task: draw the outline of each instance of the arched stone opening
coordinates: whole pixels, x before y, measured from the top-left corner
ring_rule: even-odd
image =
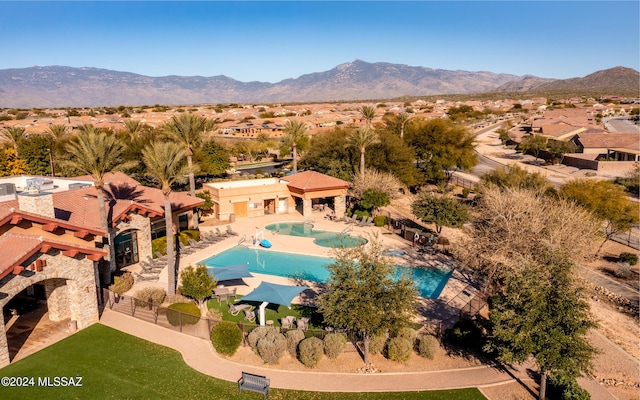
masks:
[[[0,368],[9,364],[15,355],[15,351],[10,352],[7,334],[7,330],[17,323],[21,324],[17,310],[10,307],[17,302],[13,299],[31,297],[37,302],[39,297],[44,299],[38,307],[46,307],[48,320],[52,322],[63,322],[72,321],[75,328],[82,329],[98,321],[97,280],[97,268],[96,263],[83,255],[65,256],[62,251],[53,250],[48,253],[38,253],[22,264],[27,267],[18,274],[10,274],[0,280],[0,306],[3,316],[0,320]],[[26,323],[28,318],[21,321]],[[29,266],[37,266],[33,269]]]

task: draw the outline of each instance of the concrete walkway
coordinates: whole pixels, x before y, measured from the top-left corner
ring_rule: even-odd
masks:
[[[487,366],[438,371],[370,374],[345,373],[308,372],[277,370],[239,364],[220,357],[213,348],[210,341],[186,335],[148,323],[120,313],[105,309],[100,322],[105,325],[151,342],[175,349],[181,353],[186,363],[199,372],[227,381],[237,381],[243,371],[268,376],[271,381],[271,386],[275,388],[324,392],[365,392],[434,390],[492,386],[516,382],[516,377],[525,380],[531,380],[524,369],[507,371]]]

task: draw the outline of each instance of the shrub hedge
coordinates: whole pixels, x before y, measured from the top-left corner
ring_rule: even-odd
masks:
[[[413,352],[413,347],[412,342],[405,338],[401,337],[394,337],[389,340],[387,347],[387,354],[389,359],[393,361],[401,362],[405,362],[409,360]]]
[[[133,275],[129,272],[125,272],[120,275],[114,277],[114,283],[109,286],[109,290],[120,295],[124,294],[128,291],[133,287],[134,281]]]
[[[229,321],[222,321],[214,326],[211,333],[211,340],[214,347],[218,353],[228,356],[232,356],[237,350],[242,342],[242,330],[238,327],[236,323]]]
[[[423,335],[418,338],[417,345],[418,354],[422,357],[429,359],[434,359],[436,352],[440,345],[438,340],[435,336],[431,335]]]
[[[181,321],[183,325],[189,325],[196,324],[200,319],[200,309],[195,304],[191,303],[174,303],[169,306],[166,313],[166,317],[169,323],[174,326],[179,326]]]
[[[157,306],[161,305],[164,301],[166,297],[166,293],[164,289],[160,288],[146,287],[135,292],[134,296],[135,300],[135,305],[141,307],[147,306],[150,304]]]
[[[334,333],[330,333],[325,336],[323,341],[324,343],[324,351],[328,358],[334,359],[338,357],[343,351],[345,347],[347,340],[345,334]]]
[[[321,359],[324,353],[324,348],[323,341],[316,337],[310,337],[301,341],[298,346],[299,360],[306,366],[310,368],[314,368],[318,363]]]
[[[286,332],[285,337],[287,341],[287,349],[291,356],[297,359],[297,351],[298,345],[305,337],[304,332],[300,330],[294,329]]]
[[[388,335],[386,332],[381,334],[372,336],[370,339],[369,348],[369,354],[381,354],[384,350]]]
[[[282,334],[276,328],[268,330],[266,335],[258,340],[257,345],[258,353],[265,363],[272,364],[277,364],[278,361],[287,349],[287,341],[284,335]]]
[[[638,255],[633,253],[627,252],[621,252],[619,256],[619,261],[627,263],[632,266],[637,264],[638,262]]]

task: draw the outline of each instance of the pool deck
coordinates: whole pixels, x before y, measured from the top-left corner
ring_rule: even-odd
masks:
[[[277,222],[305,222],[304,218],[299,213],[292,213],[250,218],[241,218],[229,224],[213,224],[207,221],[200,225],[200,231],[205,232],[210,231],[215,232],[216,228],[225,231],[227,225],[239,235],[229,237],[205,248],[181,258],[179,262],[180,271],[190,265],[194,266],[206,259],[238,245],[239,241],[244,237],[244,245],[252,246],[253,239],[257,231],[263,231],[265,237],[273,246],[269,249],[259,248],[266,251],[288,252],[318,256],[330,257],[334,256],[333,249],[319,246],[313,243],[314,238],[283,235],[264,229],[266,225]],[[324,218],[324,213],[315,213],[314,229],[319,230],[339,232],[346,231],[350,235],[361,236],[369,240],[375,234],[389,250],[396,250],[405,254],[398,257],[392,257],[395,264],[418,267],[450,268],[455,266],[454,261],[443,255],[430,255],[417,252],[408,241],[379,227],[365,227],[333,221]],[[437,325],[442,328],[449,328],[455,321],[460,311],[478,291],[457,269],[453,273],[437,300],[420,298],[418,308],[419,314],[416,321],[429,326]],[[244,295],[256,288],[261,281],[283,284],[297,284],[294,279],[254,273],[255,278],[244,278],[244,284],[236,286],[238,294]],[[147,281],[137,282],[127,294],[132,294],[144,286],[167,288],[167,272],[166,267],[160,274],[158,281]],[[313,303],[313,296],[298,296],[292,303]],[[322,291],[322,284],[307,281],[303,283],[311,288],[316,292]],[[126,269],[139,272],[139,266],[133,265]]]

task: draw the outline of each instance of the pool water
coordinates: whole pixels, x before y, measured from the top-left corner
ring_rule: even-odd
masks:
[[[331,258],[279,252],[241,246],[237,246],[203,261],[199,263],[212,268],[244,263],[248,263],[248,270],[252,272],[283,277],[301,279],[318,282],[326,282],[331,276],[326,266],[334,262]],[[412,273],[419,295],[426,298],[437,298],[446,284],[453,271],[419,268],[412,268],[401,266],[395,266],[399,275],[406,273]]]
[[[303,237],[309,237],[314,238],[314,243],[319,246],[324,247],[356,247],[367,243],[366,239],[352,236],[348,234],[344,233],[316,230],[313,229],[313,225],[309,224],[292,222],[280,222],[270,224],[264,227],[269,231],[276,232],[281,235],[285,235]]]

